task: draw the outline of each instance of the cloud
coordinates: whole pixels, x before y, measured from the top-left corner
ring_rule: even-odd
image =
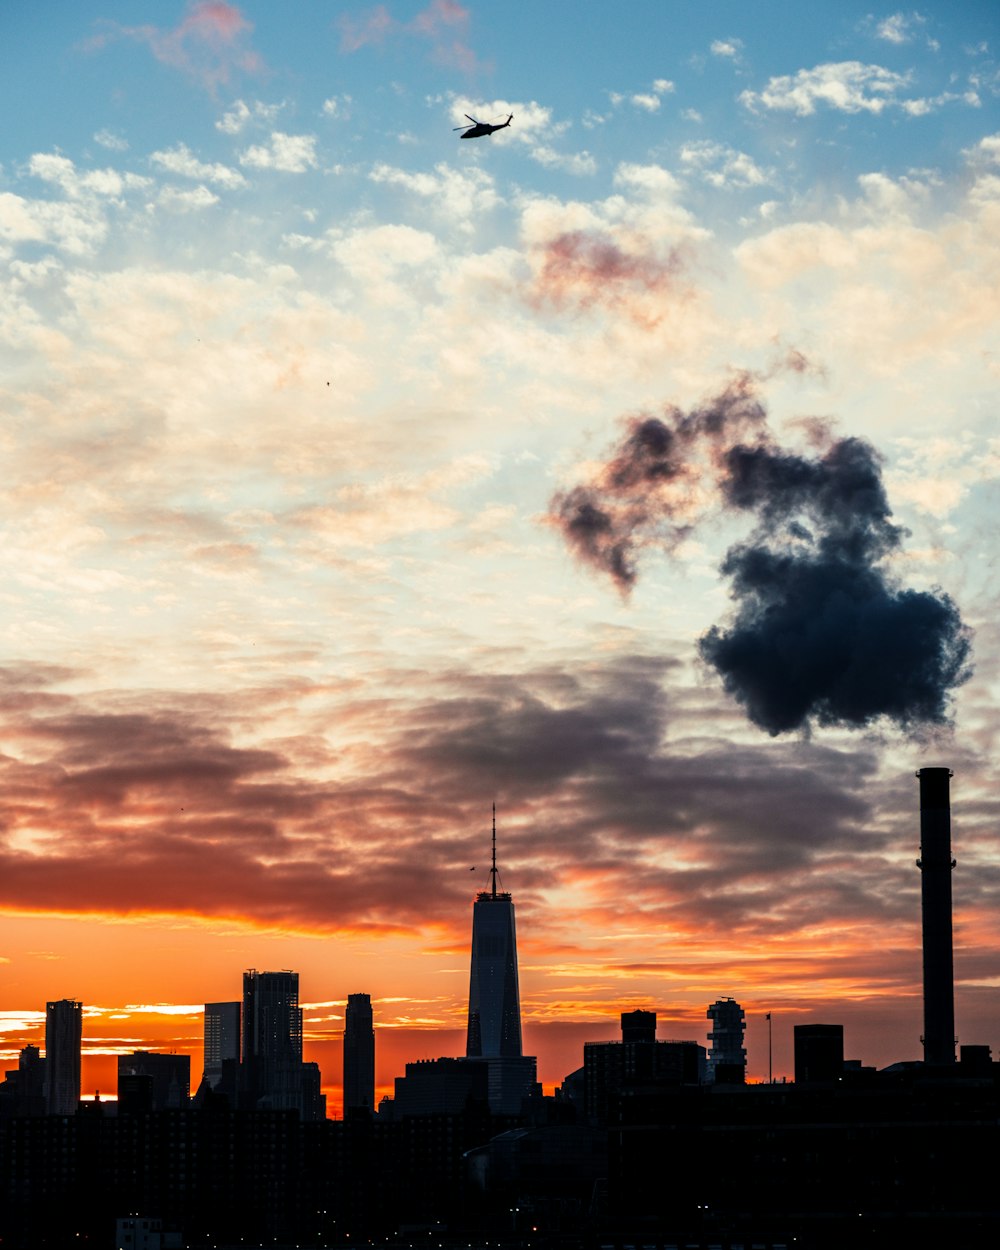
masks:
[[[651,85],[649,90],[632,93],[628,95],[621,92],[609,92],[609,99],[614,107],[619,107],[626,101],[639,110],[649,113],[654,113],[659,111],[662,102],[661,97],[665,94],[672,94],[675,90],[675,84],[670,80],[663,78],[657,78]],[[606,119],[591,114],[591,127],[595,120],[599,122]]]
[[[487,674],[457,668],[418,678],[387,720],[381,700],[341,702],[355,742],[346,758],[324,744],[325,729],[308,714],[294,739],[239,746],[226,725],[278,726],[281,707],[306,709],[311,691],[247,690],[237,696],[80,696],[32,682],[31,673],[10,674],[0,708],[8,750],[0,762],[0,904],[6,909],[123,916],[190,915],[307,931],[392,931],[439,926],[463,942],[467,922],[468,868],[489,851],[484,793],[496,795],[503,833],[502,870],[540,923],[536,892],[561,879],[578,897],[580,916],[600,917],[629,887],[636,915],[697,919],[702,929],[769,926],[768,913],[783,896],[797,923],[809,923],[830,904],[834,886],[790,908],[782,877],[851,848],[878,851],[885,837],[871,829],[860,787],[873,762],[805,744],[783,753],[706,736],[697,711],[686,709],[676,663],[623,654],[572,674],[557,668]],[[672,746],[665,739],[669,723],[683,732]]]
[[[269,144],[251,146],[238,155],[240,164],[248,167],[294,173],[301,173],[318,166],[316,151],[316,137],[309,135],[291,135],[276,131],[271,134]]]
[[[250,125],[271,127],[285,107],[285,102],[268,104],[261,101],[254,101],[251,106],[241,99],[236,99],[229,111],[223,113],[222,117],[215,122],[215,128],[226,134],[233,135],[241,133]]]
[[[93,137],[95,142],[109,150],[119,152],[128,150],[129,145],[127,140],[123,137],[110,130],[105,128],[96,132]]]
[[[662,258],[651,251],[625,251],[610,235],[592,231],[577,230],[560,234],[546,241],[535,260],[536,274],[532,289],[532,299],[538,303],[550,303],[560,308],[571,307],[583,310],[599,305],[617,307],[625,305],[636,292],[663,294],[679,290],[679,277],[683,270],[680,253],[676,248]]]
[[[220,202],[219,197],[205,186],[201,186],[191,189],[184,189],[168,186],[161,189],[157,197],[157,204],[171,211],[180,212],[197,211],[215,206]]]
[[[898,12],[874,23],[874,34],[877,39],[896,45],[901,45],[912,42],[918,29],[926,24],[926,18],[922,15],[915,12],[908,14]]]
[[[847,113],[869,112],[877,115],[890,107],[904,104],[896,97],[911,83],[911,75],[897,73],[877,65],[868,65],[855,61],[822,64],[812,69],[799,70],[795,75],[772,77],[762,92],[744,91],[739,97],[742,104],[753,111],[762,109],[792,112],[799,116],[813,115],[818,104]]]
[[[346,93],[340,96],[332,96],[323,101],[321,110],[324,116],[332,118],[336,117],[341,118],[349,117],[352,101],[352,97]]]
[[[724,39],[711,42],[710,49],[711,55],[721,58],[733,60],[738,60],[742,57],[743,41],[737,38]]]
[[[28,160],[29,174],[63,193],[63,200],[26,198],[9,192],[0,192],[0,238],[16,243],[45,243],[76,257],[94,253],[107,238],[109,227],[109,212],[124,207],[129,194],[143,192],[153,184],[150,179],[131,173],[122,173],[110,168],[82,171],[68,158],[56,153],[36,153]]]
[[[439,162],[432,173],[424,172],[413,173],[381,163],[377,164],[368,175],[373,182],[400,187],[428,201],[450,220],[462,223],[468,228],[473,228],[475,220],[498,206],[500,202],[494,178],[487,172],[474,167],[464,171],[456,170],[445,162]]]
[[[729,548],[719,571],[730,580],[735,609],[728,626],[714,626],[702,637],[698,649],[754,723],[774,736],[818,724],[863,728],[883,718],[907,731],[946,723],[953,689],[968,679],[971,635],[951,598],[940,591],[922,592],[900,587],[888,564],[900,549],[904,531],[892,523],[877,452],[861,438],[830,439],[818,455],[802,456],[774,445],[752,381],[745,374],[709,403],[688,413],[669,408],[662,416],[631,417],[616,453],[586,484],[555,494],[548,517],[580,559],[608,575],[624,593],[636,583],[638,556],[644,548],[675,549],[713,504],[754,520],[751,536]]]
[[[577,153],[561,153],[547,145],[536,145],[530,152],[531,158],[546,168],[556,168],[575,175],[591,175],[597,172],[597,161],[587,150]]]
[[[236,6],[217,0],[195,0],[176,27],[168,30],[151,25],[127,26],[108,22],[108,33],[93,37],[85,46],[95,51],[114,39],[127,38],[145,44],[159,62],[184,72],[211,92],[230,82],[236,72],[259,74],[263,68],[261,57],[248,46],[253,25]]]
[[[189,178],[212,183],[228,190],[244,188],[247,184],[246,180],[239,172],[219,163],[208,163],[198,160],[185,144],[181,143],[174,148],[152,152],[149,159],[152,164],[170,172]]]
[[[750,156],[725,145],[705,140],[692,142],[682,146],[680,153],[681,163],[698,171],[707,183],[721,189],[754,187],[766,184],[773,175],[757,166]]]
[[[408,22],[397,20],[382,3],[356,15],[342,14],[337,21],[341,36],[341,52],[354,53],[367,46],[381,47],[390,42],[409,39],[423,40],[429,45],[431,58],[441,64],[457,67],[467,73],[473,73],[480,65],[468,42],[470,11],[453,0],[433,0]]]
[[[36,177],[59,187],[69,199],[98,198],[118,199],[128,190],[144,189],[150,185],[150,180],[131,173],[122,174],[110,168],[80,172],[70,159],[55,153],[38,153],[31,157],[28,164],[29,172]]]

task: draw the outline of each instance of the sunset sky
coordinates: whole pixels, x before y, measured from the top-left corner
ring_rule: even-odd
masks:
[[[843,1022],[847,1055],[878,1065],[921,1056],[918,767],[952,767],[958,1040],[1000,1048],[998,487],[1000,455],[1000,12],[993,0],[886,10],[855,3],[428,0],[394,4],[57,0],[0,7],[0,563],[0,1060],[9,1069],[27,1041],[43,1044],[46,999],[84,1002],[84,1089],[115,1092],[115,1055],[141,1047],[189,1051],[200,1078],[203,1002],[239,998],[244,968],[298,970],[309,1058],[320,1062],[332,1112],[340,1109],[340,1036],[347,993],[373,996],[381,1089],[412,1059],[463,1053],[472,896],[488,880],[491,803],[497,802],[500,871],[517,907],[524,1039],[548,1088],[582,1062],[582,1041],[613,1038],[622,1009],[655,1008],[662,1037],[706,1039],[708,1003],[732,995],[747,1009],[750,1077],[767,1077],[767,1010],[773,1013],[775,1074],[790,1072],[793,1023]],[[488,139],[461,141],[464,114],[514,122]],[[752,449],[753,474],[737,480],[733,449]]]

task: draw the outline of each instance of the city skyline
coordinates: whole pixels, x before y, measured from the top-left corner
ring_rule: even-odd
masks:
[[[83,1003],[83,1091],[113,1090],[119,1055],[177,1048],[200,1073],[204,1004],[236,1001],[242,969],[296,969],[302,988],[302,1060],[319,1064],[331,1107],[339,1105],[344,1003],[361,986],[376,1005],[378,1094],[413,1060],[466,1053],[470,916],[489,872],[490,805],[496,803],[502,877],[517,899],[522,1043],[548,1089],[574,1067],[584,1041],[612,1040],[622,1011],[655,1010],[661,1036],[706,1042],[706,1005],[733,996],[745,1011],[749,1075],[766,1078],[770,1011],[775,1076],[792,1074],[794,1024],[843,1022],[845,1053],[877,1065],[922,1056],[919,769],[952,767],[955,1025],[960,1042],[1000,1047],[1000,856],[997,851],[997,379],[1000,374],[1000,25],[995,6],[741,5],[518,6],[454,0],[298,7],[171,0],[88,0],[72,6],[9,6],[0,18],[0,99],[11,122],[0,139],[0,526],[5,587],[0,629],[0,1065],[44,1040],[46,1002]],[[465,114],[512,124],[482,139],[459,139]],[[760,573],[779,568],[796,595],[770,599]]]

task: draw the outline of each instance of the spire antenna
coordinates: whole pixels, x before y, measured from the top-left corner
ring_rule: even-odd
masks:
[[[496,854],[496,805],[494,800],[492,807],[492,854],[491,881],[492,897],[495,901],[497,897],[497,877]]]

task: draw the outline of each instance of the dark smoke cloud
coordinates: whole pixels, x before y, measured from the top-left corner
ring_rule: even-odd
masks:
[[[645,414],[628,419],[625,438],[616,454],[588,484],[555,494],[549,516],[579,558],[611,576],[622,593],[628,593],[637,578],[636,560],[640,550],[649,546],[674,547],[690,529],[690,518],[707,466],[717,471],[719,459],[737,437],[763,433],[767,413],[753,392],[750,377],[742,376],[711,402],[688,413],[668,405],[661,416]]]
[[[877,451],[862,438],[836,439],[811,458],[775,446],[749,376],[743,376],[712,402],[687,414],[669,408],[663,417],[631,418],[621,445],[591,483],[554,496],[550,517],[579,559],[608,574],[625,594],[636,581],[638,553],[653,544],[670,551],[710,503],[754,518],[751,536],[729,549],[720,570],[730,580],[735,612],[726,626],[713,626],[700,640],[699,651],[757,726],[774,735],[818,724],[862,728],[884,717],[908,731],[947,722],[951,691],[970,676],[970,633],[951,598],[941,591],[925,592],[902,588],[889,571],[888,559],[900,549],[906,531],[892,522]]]

